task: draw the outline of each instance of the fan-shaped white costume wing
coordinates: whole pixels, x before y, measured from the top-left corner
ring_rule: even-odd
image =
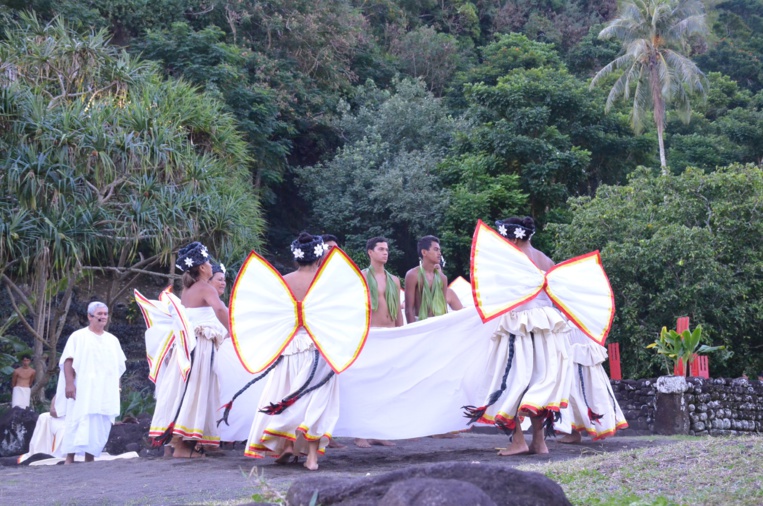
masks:
[[[607,276],[603,268],[599,252],[597,251],[570,259],[555,266],[547,274],[547,285],[546,290],[550,297],[566,316],[571,320],[586,334],[598,344],[603,345],[611,327],[614,314],[614,296]]]
[[[354,362],[364,345],[368,334],[371,314],[369,292],[365,278],[357,267],[341,249],[333,248],[316,275],[302,303],[304,326],[318,348],[328,363],[337,374],[342,372]]]
[[[299,327],[297,305],[291,292],[281,276],[273,266],[255,252],[251,253],[241,268],[232,290],[229,310],[231,335],[236,352],[243,365],[251,373],[256,373],[265,369],[278,357],[294,336]]]
[[[135,299],[140,309],[147,327],[145,338],[148,364],[149,368],[149,378],[152,382],[156,382],[166,355],[175,339],[173,319],[169,311],[168,303],[157,300],[151,300],[142,295],[138,290],[134,290]]]
[[[480,220],[477,225],[473,238],[471,257],[471,282],[474,299],[481,318],[486,322],[503,314],[535,297],[543,289],[545,281],[544,274],[522,251]]]
[[[167,290],[160,293],[160,300],[167,300],[170,313],[173,319],[173,324],[176,331],[176,343],[181,347],[175,354],[178,366],[184,381],[186,380],[191,367],[191,353],[194,349],[196,345],[196,336],[192,325],[179,298]]]

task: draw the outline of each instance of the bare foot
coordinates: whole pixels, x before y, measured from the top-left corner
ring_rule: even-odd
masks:
[[[205,454],[201,450],[195,448],[195,444],[183,442],[184,443],[176,444],[173,454],[173,458],[203,458]]]
[[[393,447],[397,445],[394,442],[385,440],[370,439],[372,440],[369,440],[370,444],[375,445],[389,447]]]
[[[171,458],[173,454],[173,449],[171,446],[167,445],[164,446],[164,451],[163,458]]]
[[[534,437],[530,445],[529,450],[530,454],[548,454],[549,452],[544,439],[540,438]]]
[[[368,440],[361,438],[357,438],[354,440],[354,444],[358,447],[363,448],[370,448],[371,446],[370,442]]]
[[[319,466],[317,462],[317,461],[312,463],[308,460],[303,464],[305,468],[311,471],[315,471],[318,470]]]
[[[530,450],[524,440],[519,440],[515,438],[508,447],[499,451],[496,455],[502,456],[506,456],[521,455],[530,453]]]
[[[328,448],[343,449],[347,447],[347,445],[345,445],[333,439],[331,439],[328,444],[327,446]]]
[[[571,434],[568,434],[558,440],[559,443],[570,444],[574,444],[581,443],[582,439],[580,432],[573,430]]]

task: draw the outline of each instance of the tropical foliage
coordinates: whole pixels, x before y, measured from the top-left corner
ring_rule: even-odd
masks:
[[[626,186],[601,186],[594,198],[582,197],[572,201],[573,220],[568,224],[551,226],[555,236],[557,258],[565,258],[599,249],[614,291],[617,310],[610,340],[620,343],[623,373],[627,377],[643,377],[657,373],[661,363],[645,348],[668,322],[674,322],[677,316],[688,316],[693,324],[702,326],[703,334],[733,351],[733,361],[723,361],[725,357],[714,356],[711,361],[711,374],[739,376],[743,370],[756,370],[761,367],[760,351],[763,346],[763,329],[759,315],[763,307],[763,255],[758,244],[763,230],[761,200],[763,196],[763,170],[756,166],[734,165],[709,173],[690,168],[680,176],[661,176],[644,169],[635,172]]]
[[[712,346],[701,344],[702,338],[702,326],[698,325],[693,331],[687,329],[680,333],[674,330],[668,330],[667,327],[663,327],[658,338],[652,343],[646,346],[649,349],[654,349],[659,354],[664,356],[666,360],[671,362],[672,367],[666,367],[668,374],[671,374],[679,364],[685,364],[684,373],[688,376],[691,365],[699,354],[705,354],[724,349],[726,346]]]
[[[600,39],[614,38],[622,42],[624,53],[601,69],[594,77],[591,83],[592,88],[616,70],[623,69],[610,91],[606,106],[608,111],[620,96],[627,101],[632,99],[631,122],[637,133],[644,127],[646,111],[651,111],[657,132],[661,167],[668,167],[664,144],[664,134],[667,106],[673,105],[681,118],[688,122],[691,114],[691,95],[703,95],[707,92],[704,75],[687,55],[693,37],[702,37],[707,33],[703,4],[698,0],[636,0],[622,4],[620,16],[609,23],[599,34]]]
[[[73,32],[60,20],[45,24],[30,16],[6,29],[6,39],[0,45],[0,143],[4,155],[0,168],[0,278],[16,314],[34,340],[39,389],[57,366],[56,346],[63,329],[77,283],[85,273],[101,271],[109,281],[99,294],[108,304],[119,296],[130,280],[161,265],[173,270],[173,252],[187,241],[199,238],[208,243],[215,254],[226,257],[240,256],[245,247],[258,243],[262,224],[257,198],[249,190],[247,146],[219,103],[180,81],[162,81],[153,64],[139,61],[109,45],[104,30],[83,37]]]
[[[25,315],[9,332],[32,344],[40,333],[54,332],[72,311],[66,305],[75,292],[69,280],[98,275],[81,295],[86,299],[95,286],[112,300],[136,276],[171,277],[172,251],[189,237],[202,238],[234,268],[249,248],[258,248],[280,269],[289,270],[288,244],[301,229],[338,234],[355,258],[365,260],[362,244],[370,235],[387,234],[392,242],[390,267],[398,273],[416,263],[415,239],[424,232],[442,237],[449,276],[468,275],[469,245],[476,218],[489,221],[509,215],[532,215],[541,225],[533,243],[558,259],[604,246],[620,308],[612,338],[621,341],[628,375],[656,374],[659,361],[645,350],[646,339],[677,316],[689,313],[708,335],[733,347],[736,362],[721,365],[721,356],[712,357],[713,374],[756,367],[758,329],[751,324],[757,293],[754,254],[744,268],[745,283],[734,270],[731,286],[720,282],[728,273],[719,258],[734,266],[718,228],[688,226],[662,198],[675,194],[692,203],[698,193],[682,186],[706,177],[730,178],[742,164],[763,164],[763,0],[692,1],[688,0],[339,0],[335,1],[125,0],[0,0],[2,61],[0,128],[0,272],[13,283],[14,309],[4,280],[0,316]],[[632,191],[653,214],[626,202],[620,232],[588,240],[588,222],[602,219],[591,211],[615,206],[619,191]],[[647,238],[652,250],[633,245],[633,237],[645,238],[630,215],[660,222],[661,235]],[[749,201],[735,185],[708,197],[716,207]],[[668,164],[670,189],[658,188],[648,168]],[[684,261],[678,279],[665,273],[671,261]],[[675,284],[690,287],[670,300],[666,294]],[[702,309],[695,310],[687,295],[697,296]],[[742,229],[745,218],[728,217]]]

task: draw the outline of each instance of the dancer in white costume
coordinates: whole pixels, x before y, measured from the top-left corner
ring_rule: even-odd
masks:
[[[536,229],[531,218],[512,218],[496,222],[500,236],[480,221],[475,232],[472,249],[471,282],[477,309],[484,322],[498,318],[499,328],[493,337],[494,343],[490,357],[493,373],[491,392],[483,406],[465,406],[465,415],[473,422],[493,423],[509,434],[515,432],[511,445],[498,455],[549,452],[543,440],[543,427],[549,428],[554,420],[558,421],[560,410],[567,406],[571,379],[569,361],[568,327],[562,312],[596,342],[603,343],[611,326],[614,310],[611,288],[602,267],[598,251],[574,258],[555,266],[551,260],[531,246],[530,239]],[[516,419],[520,416],[531,416],[534,440],[528,447]]]
[[[498,454],[504,456],[528,453],[549,453],[544,438],[544,422],[567,405],[567,397],[570,383],[566,332],[568,327],[562,314],[545,294],[541,293],[529,302],[525,303],[502,315],[498,330],[492,338],[493,342],[490,358],[493,374],[490,391],[493,395],[485,402],[486,409],[468,413],[481,423],[492,423],[513,436],[508,448],[500,450]],[[531,245],[531,238],[535,231],[535,225],[531,217],[509,219],[496,222],[500,234],[514,244],[542,271],[547,271],[554,266],[554,262]],[[519,415],[531,417],[533,439],[528,447],[520,425],[516,419]]]
[[[164,367],[169,376],[157,385],[157,405],[149,433],[159,443],[165,442],[173,435],[174,457],[195,457],[203,455],[200,446],[218,446],[220,441],[219,433],[215,422],[217,411],[221,404],[217,376],[214,370],[214,354],[228,334],[228,310],[219,297],[217,290],[208,282],[213,275],[207,248],[200,243],[194,242],[179,251],[176,265],[183,273],[184,289],[179,304],[174,296],[168,294],[170,312],[177,314],[184,328],[182,338],[174,341],[174,348],[165,360],[175,360],[179,367]],[[183,359],[190,359],[185,365]]]
[[[298,270],[282,277],[263,259],[252,252],[240,271],[231,295],[231,316],[234,344],[239,357],[246,368],[253,373],[267,369],[268,378],[259,404],[263,408],[255,414],[245,452],[249,457],[276,456],[278,464],[296,461],[300,454],[307,454],[306,469],[318,470],[318,455],[324,452],[339,416],[339,392],[336,374],[350,366],[360,352],[367,336],[370,316],[368,289],[360,271],[339,248],[333,248],[325,262],[320,261],[326,251],[322,237],[303,233],[290,245]]]
[[[570,433],[559,441],[563,443],[577,443],[581,441],[581,432],[588,433],[594,441],[612,436],[619,430],[627,428],[628,424],[614,395],[609,378],[602,365],[608,355],[605,347],[594,342],[574,325],[570,323],[571,330],[568,334],[570,345],[570,362],[572,369],[572,386],[570,391],[568,407],[562,411],[562,420],[565,425],[556,429]]]
[[[113,421],[120,413],[119,380],[125,369],[125,356],[117,338],[105,330],[108,320],[108,307],[100,302],[91,302],[88,307],[89,326],[73,333],[68,339],[61,355],[59,365],[62,371],[58,380],[55,411],[66,418],[65,427],[66,436],[61,449],[66,455],[65,464],[73,464],[75,454],[84,453],[86,462],[91,462],[100,455],[107,441]]]

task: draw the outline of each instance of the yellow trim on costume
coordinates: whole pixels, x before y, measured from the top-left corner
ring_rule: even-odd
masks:
[[[273,363],[281,354],[291,341],[299,328],[299,324],[298,305],[291,291],[281,275],[270,263],[254,251],[251,251],[241,268],[232,289],[230,297],[229,322],[230,334],[237,356],[244,367],[249,373],[254,374],[261,372]],[[274,275],[274,277],[284,289],[283,293],[293,305],[294,315],[294,326],[283,343],[272,356],[268,358],[265,364],[261,367],[252,366],[241,351],[241,342],[236,331],[236,309],[238,305],[238,298],[237,298],[239,283],[244,278],[249,267],[254,262],[256,262]]]
[[[365,324],[364,322],[365,331],[351,357],[341,369],[323,349],[312,331],[303,316],[303,324],[305,329],[320,352],[333,371],[337,374],[341,373],[354,363],[364,346],[370,329],[371,312],[370,295],[370,291],[365,277],[357,266],[343,250],[335,247],[330,250],[328,255],[316,274],[303,300],[303,312],[304,310],[304,304],[308,299],[314,287],[318,282],[323,274],[326,267],[333,258],[334,255],[340,255],[341,257],[358,279],[365,295]]]
[[[611,327],[615,311],[614,296],[610,285],[602,264],[600,254],[596,251],[570,259],[553,267],[547,274],[553,276],[552,272],[557,272],[576,265],[590,263],[592,260],[598,266],[603,278],[607,285],[609,300],[607,311],[606,323],[600,331],[595,331],[583,323],[576,313],[576,311],[567,305],[558,295],[554,293],[550,286],[546,285],[546,292],[552,300],[562,311],[565,315],[569,318],[587,335],[600,345],[604,345],[604,343]]]

